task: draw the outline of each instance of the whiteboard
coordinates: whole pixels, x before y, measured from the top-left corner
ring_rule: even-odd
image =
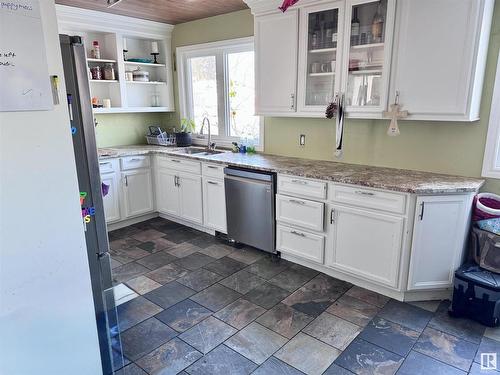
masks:
[[[0,1],[0,111],[24,111],[47,110],[53,109],[53,101],[48,70],[43,31],[38,0],[13,0],[9,1]]]

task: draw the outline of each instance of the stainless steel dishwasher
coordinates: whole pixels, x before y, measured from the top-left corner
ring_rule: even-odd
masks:
[[[224,168],[225,176],[225,188],[228,237],[237,242],[251,246],[272,253],[276,253],[275,242],[275,182],[276,178],[274,173],[243,169],[231,167]]]

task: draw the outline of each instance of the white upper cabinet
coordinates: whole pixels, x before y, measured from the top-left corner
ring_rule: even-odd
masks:
[[[327,104],[336,98],[337,93],[343,98],[346,117],[380,119],[399,92],[399,103],[411,113],[409,119],[423,120],[470,121],[478,120],[494,0],[302,0],[282,14],[278,8],[282,1],[270,0],[245,0],[255,16],[257,66],[256,70],[257,108],[259,115],[281,116],[324,117]]]
[[[61,5],[56,5],[59,33],[80,36],[85,47],[89,72],[89,85],[92,98],[96,98],[99,106],[94,108],[94,113],[101,114],[139,112],[170,112],[175,110],[174,104],[171,53],[171,34],[174,26],[168,24],[143,20],[135,18]],[[135,70],[140,70],[149,77],[148,82],[126,79]],[[104,69],[114,69],[114,78],[111,73],[104,78],[98,79],[97,67],[101,70],[102,76]],[[95,58],[92,53],[93,41],[97,41],[100,47],[100,58]],[[155,64],[152,58],[153,41],[159,53]],[[103,108],[104,99],[109,99],[111,103],[111,108]]]
[[[299,40],[299,51],[298,98],[298,112],[311,112],[324,113],[327,105],[333,100],[340,89],[340,80],[337,75],[340,70],[342,52],[344,5],[342,1],[306,7],[301,11],[300,19]]]
[[[479,119],[479,111],[493,8],[493,0],[398,0],[397,16],[392,71],[391,93],[400,92],[400,102],[410,114],[409,119],[455,121],[473,121]]]
[[[270,115],[288,115],[296,111],[296,99],[298,32],[298,11],[290,10],[283,14],[279,13],[260,16],[255,18],[255,29],[256,85],[256,113]]]
[[[346,5],[345,44],[344,59],[342,66],[343,80],[342,92],[345,96],[345,109],[348,116],[374,118],[381,117],[381,113],[387,106],[391,53],[395,7],[395,0],[347,0]]]

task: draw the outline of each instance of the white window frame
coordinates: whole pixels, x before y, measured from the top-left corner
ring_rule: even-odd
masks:
[[[225,123],[230,119],[230,113],[229,98],[224,95],[224,91],[228,88],[229,82],[227,75],[227,54],[254,50],[254,37],[248,37],[180,47],[176,47],[176,57],[178,77],[179,105],[180,114],[181,118],[194,118],[191,112],[192,104],[192,96],[187,94],[192,91],[191,82],[190,65],[186,62],[191,58],[212,55],[216,56],[217,71],[224,71],[223,77],[217,76],[217,84],[218,96],[225,98],[223,108],[219,108],[219,135],[213,135],[212,138],[219,146],[226,147],[230,147],[232,142],[240,142],[241,138],[229,136],[229,124]],[[264,119],[260,116],[259,144],[255,146],[258,151],[264,151]],[[208,135],[195,134],[193,137],[193,143],[198,144],[206,144]]]
[[[499,54],[496,75],[491,105],[488,129],[484,156],[483,161],[482,176],[484,177],[500,179],[500,166],[495,165],[500,151],[500,52]]]

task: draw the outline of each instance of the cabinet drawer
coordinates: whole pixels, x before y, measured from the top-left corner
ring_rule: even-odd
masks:
[[[99,161],[99,165],[100,173],[103,174],[108,173],[112,173],[116,171],[118,171],[118,160],[116,159],[105,159],[107,160],[103,160]]]
[[[223,165],[213,164],[209,164],[203,163],[202,166],[202,172],[203,176],[208,177],[223,179],[224,177],[224,167]]]
[[[344,203],[344,204],[386,211],[400,214],[404,214],[406,209],[406,196],[401,194],[389,192],[372,190],[360,187],[354,187],[331,184],[330,187],[330,194],[329,199],[335,202]]]
[[[138,155],[134,156],[123,157],[120,159],[121,163],[121,169],[124,170],[128,170],[142,168],[146,168],[150,167],[150,157],[148,156],[141,155]]]
[[[158,167],[163,168],[168,168],[190,173],[201,174],[201,163],[199,162],[188,160],[172,157],[166,157],[160,156],[162,157],[158,157]]]
[[[323,236],[310,233],[302,230],[280,225],[277,225],[277,250],[289,254],[322,264],[324,256],[324,246],[325,240]]]
[[[315,181],[297,177],[278,175],[278,192],[288,194],[319,199],[326,199],[327,187],[327,182]]]
[[[276,195],[276,216],[277,220],[286,223],[317,231],[323,231],[324,227],[324,203],[282,195]]]

